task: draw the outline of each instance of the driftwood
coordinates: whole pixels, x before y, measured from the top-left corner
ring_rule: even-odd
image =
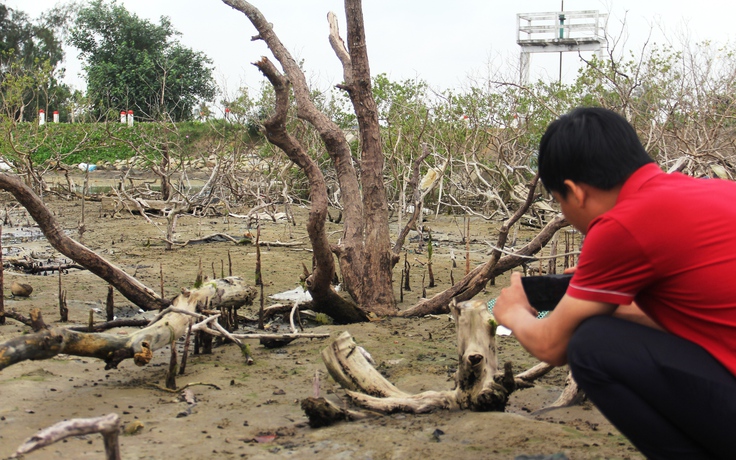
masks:
[[[150,326],[125,336],[114,334],[98,334],[79,332],[63,327],[52,328],[33,334],[17,337],[0,344],[0,370],[22,361],[49,359],[61,353],[102,359],[106,364],[106,369],[116,368],[121,361],[131,357],[138,366],[149,364],[154,351],[170,344],[185,333],[189,325],[189,314],[172,311]],[[208,304],[223,307],[241,305],[252,302],[256,294],[254,289],[245,285],[240,277],[229,277],[207,282],[203,287],[192,291],[185,290],[173,300],[174,309],[191,312]]]
[[[386,380],[374,367],[370,355],[356,344],[348,332],[343,333],[322,351],[322,357],[328,371],[334,380],[344,388],[349,398],[357,405],[369,411],[357,411],[342,407],[324,398],[319,398],[317,388],[314,396],[304,400],[301,406],[309,418],[310,427],[319,427],[342,421],[351,421],[386,413],[404,412],[417,414],[442,409],[450,410],[467,409],[478,411],[503,411],[512,392],[519,389],[532,387],[533,381],[547,374],[554,366],[542,363],[514,377],[509,361],[499,370],[496,357],[495,334],[497,324],[489,312],[485,301],[472,300],[459,303],[452,302],[451,309],[457,325],[458,343],[458,368],[455,375],[455,389],[447,391],[427,391],[417,394],[411,394],[404,392]],[[574,404],[582,398],[573,380],[568,376],[566,388],[556,402],[539,412]]]
[[[114,413],[95,418],[66,420],[42,430],[24,442],[17,450],[12,458],[19,458],[38,449],[72,436],[81,436],[96,433],[102,434],[106,453],[105,460],[120,460],[121,456],[118,439],[120,427],[120,417]]]
[[[53,273],[55,271],[67,271],[71,269],[85,270],[85,267],[75,263],[59,263],[55,264],[28,257],[18,257],[14,258],[6,258],[4,263],[20,270],[27,274]]]
[[[499,371],[496,357],[495,336],[496,324],[489,312],[484,301],[475,300],[452,304],[452,312],[457,324],[459,356],[458,369],[455,376],[456,386],[454,390],[444,391],[428,391],[417,394],[409,394],[402,391],[389,382],[374,368],[347,331],[342,334],[321,353],[329,374],[345,389],[353,402],[362,407],[382,413],[404,412],[423,413],[439,409],[469,409],[477,411],[503,411],[509,396],[516,386],[509,362],[505,365],[503,371]],[[307,412],[310,419],[314,415]]]
[[[4,311],[4,317],[13,319],[31,328],[35,332],[48,329],[48,327],[43,320],[41,312],[39,308],[35,308],[30,311],[30,314],[28,318],[14,310]]]
[[[181,244],[176,244],[183,246],[207,243],[228,242],[243,245],[255,245],[256,243],[252,238],[245,236],[240,239],[224,233],[215,233],[201,238],[191,239]],[[257,244],[262,247],[295,247],[305,244],[302,242],[282,242],[277,240],[272,242],[266,241],[259,241]]]

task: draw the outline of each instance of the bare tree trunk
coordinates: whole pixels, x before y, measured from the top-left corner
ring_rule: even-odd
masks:
[[[7,174],[0,174],[0,188],[9,192],[25,207],[31,216],[38,224],[41,230],[51,245],[60,252],[86,268],[115,287],[121,294],[136,305],[145,310],[163,309],[167,304],[166,300],[161,298],[152,290],[83,245],[66,236],[50,212],[36,194],[28,187],[19,180]]]
[[[377,109],[372,92],[370,70],[362,9],[362,0],[345,0],[348,48],[351,60],[352,82],[345,86],[355,110],[359,127],[361,143],[361,179],[363,195],[363,219],[365,223],[365,233],[355,245],[362,243],[363,264],[356,265],[341,260],[341,272],[348,287],[352,286],[359,303],[364,306],[371,305],[371,310],[380,315],[394,314],[397,310],[392,283],[393,254],[390,245],[390,237],[388,223],[388,208],[383,176],[384,160]]]
[[[297,107],[297,116],[311,124],[318,131],[335,168],[343,200],[345,223],[341,244],[331,249],[338,256],[345,289],[356,303],[363,320],[369,311],[380,316],[396,314],[396,307],[392,284],[392,258],[388,228],[388,209],[383,183],[383,157],[375,102],[372,96],[360,0],[347,0],[349,54],[339,36],[333,13],[328,16],[331,26],[330,41],[343,66],[345,84],[340,86],[349,92],[358,116],[362,142],[361,171],[361,184],[354,166],[350,147],[341,129],[313,104],[304,74],[274,32],[272,26],[254,6],[242,0],[222,0],[228,5],[246,15],[259,33],[254,39],[263,39],[282,67],[293,89]],[[301,154],[296,147],[299,142],[284,142],[287,138],[281,133],[280,147],[309,175],[313,204],[309,225],[310,239],[315,248],[316,269],[311,281],[310,291],[318,305],[336,299],[330,288],[325,288],[325,279],[331,280],[334,273],[334,261],[325,255],[326,239],[323,223],[326,216],[326,190],[323,177],[308,163],[304,149]],[[265,73],[266,65],[263,60],[258,65]],[[266,128],[273,131],[273,123]],[[285,123],[285,117],[277,123]]]

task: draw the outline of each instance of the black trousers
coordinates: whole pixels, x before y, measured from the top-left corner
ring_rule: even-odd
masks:
[[[572,336],[568,351],[568,362],[577,383],[605,416],[649,459],[736,459],[736,377],[701,347],[687,340],[631,322],[607,316],[597,316],[584,321]]]

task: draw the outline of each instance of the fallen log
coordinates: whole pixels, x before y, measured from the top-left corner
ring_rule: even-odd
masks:
[[[185,333],[189,325],[190,315],[184,312],[192,312],[207,305],[223,307],[231,307],[252,303],[257,291],[253,288],[246,286],[240,277],[229,277],[210,281],[200,288],[192,291],[185,290],[173,300],[173,311],[163,316],[154,324],[125,336],[114,334],[100,334],[80,332],[64,327],[51,328],[36,333],[14,338],[0,344],[0,370],[22,361],[49,359],[61,353],[78,356],[98,358],[106,363],[106,369],[115,368],[125,359],[132,358],[136,365],[142,366],[148,364],[152,358],[154,351],[170,344]]]
[[[174,243],[177,245],[183,247],[189,245],[208,243],[229,242],[240,245],[253,245],[257,243],[250,237],[246,235],[238,239],[230,235],[223,233],[215,233],[204,237],[188,240],[184,243]],[[259,241],[257,244],[262,247],[294,247],[303,245],[303,242],[282,242],[277,240],[272,242],[264,241]]]
[[[105,460],[121,460],[121,454],[118,439],[120,427],[120,417],[114,413],[95,418],[66,420],[42,430],[24,442],[17,450],[12,458],[19,458],[36,450],[72,436],[81,436],[96,433],[102,434],[106,453]]]
[[[59,270],[66,271],[73,269],[85,270],[86,268],[78,264],[72,262],[58,263],[53,263],[49,261],[41,260],[27,256],[21,257],[4,258],[4,265],[11,266],[16,269],[22,270],[26,274],[52,273]]]
[[[386,380],[370,363],[366,355],[346,331],[322,351],[323,360],[332,378],[343,387],[353,402],[362,407],[382,413],[407,412],[412,413],[424,413],[440,409],[468,409],[476,411],[504,411],[509,395],[515,390],[515,381],[508,362],[500,372],[497,362],[495,342],[496,323],[487,309],[485,301],[474,300],[450,305],[457,325],[459,362],[455,378],[455,389],[447,391],[428,391],[417,394],[405,393]]]

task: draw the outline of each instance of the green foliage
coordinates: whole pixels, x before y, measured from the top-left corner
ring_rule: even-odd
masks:
[[[161,129],[161,123],[136,123],[133,128],[119,123],[106,124],[102,123],[48,123],[40,127],[34,122],[17,123],[13,129],[13,143],[16,149],[22,152],[27,152],[33,164],[40,164],[52,160],[72,165],[82,162],[91,163],[128,159],[139,153],[150,156],[150,161],[160,161],[160,152],[152,147],[165,144],[170,146],[170,153],[174,156],[182,156],[188,160],[199,154],[197,146],[221,141],[223,122],[208,123],[184,122],[171,125],[165,130]],[[236,137],[243,142],[248,138],[243,126],[229,126],[231,139]],[[7,138],[3,136],[0,140],[0,150],[11,160],[16,158]],[[138,153],[131,145],[138,147]]]
[[[491,336],[494,337],[495,337],[497,330],[498,326],[499,326],[498,322],[493,317],[488,320],[488,323],[491,329]]]
[[[241,347],[241,353],[243,357],[247,359],[248,358],[251,356],[251,350],[249,344],[243,344]]]
[[[61,9],[53,10],[35,21],[30,19],[26,13],[7,7],[4,3],[0,5],[0,53],[6,54],[12,51],[17,60],[26,68],[30,68],[38,62],[48,61],[54,68],[63,58],[62,42],[60,38],[60,28],[65,25],[65,15]]]
[[[333,324],[333,319],[329,316],[323,313],[316,313],[315,316],[314,321],[319,324],[322,325],[329,325]]]
[[[63,30],[73,10],[71,6],[57,7],[45,13],[40,18],[32,20],[24,12],[10,8],[0,3],[0,82],[3,105],[2,109],[3,115],[13,118],[35,119],[39,109],[43,109],[50,113],[49,109],[58,110],[63,121],[67,118],[66,103],[71,94],[69,87],[58,80],[64,75],[57,68],[64,56],[62,48]]]
[[[79,49],[85,62],[88,92],[96,115],[101,116],[109,109],[116,111],[133,109],[140,118],[159,119],[188,120],[193,117],[193,111],[200,99],[213,100],[216,91],[212,79],[211,60],[203,53],[194,51],[181,45],[174,37],[178,34],[167,17],[162,17],[158,25],[129,12],[115,1],[106,4],[103,0],[95,0],[80,10],[73,28],[70,33],[70,43]]]

